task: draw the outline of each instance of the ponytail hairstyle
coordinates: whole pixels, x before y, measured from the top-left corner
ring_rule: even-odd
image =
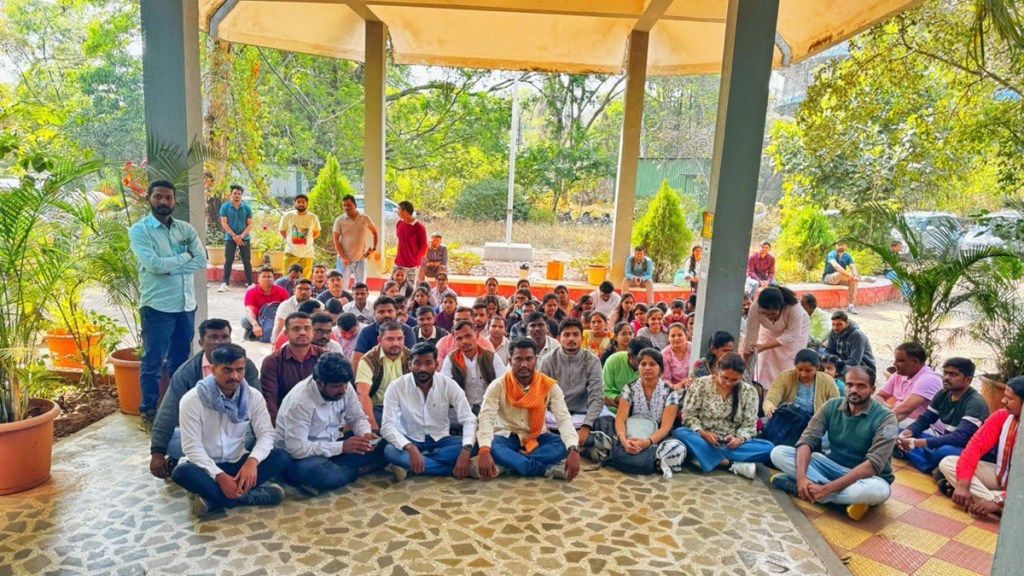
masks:
[[[707,354],[704,359],[708,367],[709,371],[715,366],[716,361],[715,350],[731,342],[735,344],[736,341],[733,335],[725,331],[716,331],[709,340]]]
[[[741,355],[735,353],[731,353],[724,356],[719,363],[719,375],[724,370],[729,369],[737,372],[742,375],[746,368],[746,365]],[[740,394],[743,385],[742,381],[733,387],[730,394],[731,398],[731,411],[729,417],[730,422],[734,422],[739,408]]]

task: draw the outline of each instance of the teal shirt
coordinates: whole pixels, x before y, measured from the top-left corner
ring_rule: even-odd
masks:
[[[891,456],[898,432],[898,422],[895,414],[879,401],[871,399],[868,406],[855,416],[848,412],[846,398],[834,398],[827,401],[814,415],[797,443],[797,447],[807,445],[814,451],[821,451],[821,437],[827,432],[830,440],[829,459],[850,470],[865,461],[871,462],[875,474],[891,484],[895,479],[891,467]]]
[[[204,249],[194,228],[185,221],[171,219],[169,227],[162,224],[150,213],[146,218],[135,223],[129,230],[130,245],[137,261],[141,292],[140,307],[149,307],[162,312],[171,313],[196,310],[193,273],[206,269],[207,261]]]
[[[607,360],[603,369],[602,375],[604,394],[607,399],[614,399],[618,397],[625,386],[638,378],[638,371],[633,369],[628,361],[628,354],[625,350],[612,354]],[[609,407],[609,411],[616,412],[616,407]]]
[[[238,208],[235,208],[232,202],[229,201],[222,204],[219,213],[220,217],[226,217],[228,226],[235,234],[239,234],[246,229],[249,220],[253,218],[253,213],[251,207],[245,202],[241,202]],[[228,241],[232,239],[231,235],[226,232],[224,234],[224,240]],[[246,233],[242,240],[250,240],[250,233]]]

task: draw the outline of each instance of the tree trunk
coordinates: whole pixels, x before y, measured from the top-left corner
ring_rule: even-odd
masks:
[[[206,132],[206,144],[211,151],[212,158],[206,163],[206,170],[209,174],[207,188],[208,230],[215,235],[220,229],[219,210],[227,195],[230,175],[228,161],[228,121],[232,54],[230,43],[217,40],[208,40],[209,59],[208,90],[209,100],[204,125]]]

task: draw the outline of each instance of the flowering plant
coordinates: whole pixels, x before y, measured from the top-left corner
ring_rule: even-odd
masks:
[[[253,226],[250,232],[251,248],[267,251],[280,250],[282,248],[284,240],[280,235],[278,229],[279,222],[270,214],[257,214],[254,218]]]

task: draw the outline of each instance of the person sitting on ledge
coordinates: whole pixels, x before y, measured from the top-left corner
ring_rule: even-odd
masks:
[[[971,360],[959,357],[951,357],[942,366],[942,390],[935,394],[927,410],[910,425],[900,433],[894,456],[907,459],[916,469],[930,474],[945,457],[959,455],[968,442],[989,415],[988,404],[982,395],[971,386],[976,367]]]
[[[894,353],[894,363],[895,371],[877,393],[878,398],[889,405],[899,420],[901,427],[906,427],[923,414],[936,393],[942,389],[942,380],[926,363],[927,355],[924,347],[915,342],[907,342],[896,346]]]
[[[977,431],[959,456],[948,456],[940,462],[939,467],[946,484],[940,486],[954,501],[957,505],[976,516],[1002,513],[1011,470],[1012,460],[1024,396],[1024,376],[1016,376],[1007,382],[1001,402],[1004,407],[991,415]],[[982,456],[995,448],[996,454],[996,463],[981,461]]]
[[[377,443],[381,440],[371,432],[369,423],[352,384],[354,377],[351,364],[341,354],[326,353],[318,358],[310,376],[297,384],[285,398],[278,413],[275,443],[278,449],[286,450],[291,457],[287,472],[288,481],[314,497],[324,490],[330,490],[350,484],[359,476],[384,467],[383,447]],[[349,427],[351,434],[342,439],[341,426]]]
[[[471,457],[475,443],[477,422],[464,392],[455,381],[436,371],[437,349],[431,342],[419,342],[411,349],[409,355],[409,374],[404,375],[390,385],[385,393],[381,433],[387,444],[383,453],[390,463],[388,467],[398,481],[404,480],[408,473],[455,477],[460,480],[469,475]],[[451,413],[456,415],[461,436],[448,434],[452,426]]]
[[[645,255],[645,248],[641,246],[635,246],[633,258],[627,258],[624,269],[624,275],[622,283],[622,293],[629,293],[636,288],[644,288],[646,292],[647,304],[654,303],[653,288],[653,260]],[[616,307],[612,305],[611,310],[601,310],[609,315]]]
[[[898,418],[883,403],[873,400],[875,374],[868,367],[854,366],[846,370],[845,397],[830,399],[815,413],[795,446],[776,446],[771,453],[771,462],[782,472],[771,477],[772,486],[809,502],[845,506],[845,512],[852,520],[860,520],[871,507],[883,503],[889,498],[894,477],[891,467],[891,455],[898,433]],[[829,435],[830,451],[827,457],[822,451],[822,439],[825,434]]]
[[[284,499],[283,487],[269,481],[281,474],[289,462],[289,454],[274,447],[274,429],[263,397],[248,386],[244,378],[247,362],[245,349],[235,344],[224,344],[214,349],[211,355],[213,371],[182,397],[179,412],[184,460],[174,467],[171,478],[190,493],[190,512],[199,519],[208,513],[243,505],[277,505]],[[245,436],[251,425],[256,440],[251,451],[245,449]]]
[[[477,461],[471,464],[470,473],[474,478],[492,479],[506,468],[522,476],[543,476],[571,481],[579,473],[580,461],[578,437],[561,389],[554,380],[537,371],[537,346],[531,339],[521,338],[511,344],[511,368],[488,386],[479,415],[477,438],[480,449]],[[558,435],[545,431],[547,410],[553,414],[557,423]]]
[[[756,474],[756,462],[767,463],[773,446],[770,442],[755,438],[757,433],[756,424],[759,401],[758,393],[753,386],[740,380],[746,367],[740,354],[730,353],[719,360],[717,373],[713,376],[703,377],[692,381],[686,393],[683,411],[683,425],[674,431],[675,437],[686,446],[688,452],[693,455],[703,473],[707,473],[720,466],[727,466],[731,472],[753,480]]]
[[[202,322],[198,327],[200,352],[181,365],[171,377],[170,382],[158,409],[151,434],[151,452],[150,471],[155,477],[163,479],[169,478],[172,470],[183,455],[178,425],[179,419],[179,405],[181,398],[201,380],[213,373],[213,367],[211,357],[213,350],[223,344],[231,343],[231,323],[224,319],[211,318]],[[255,364],[246,357],[245,381],[259,392],[260,389],[259,374]]]

